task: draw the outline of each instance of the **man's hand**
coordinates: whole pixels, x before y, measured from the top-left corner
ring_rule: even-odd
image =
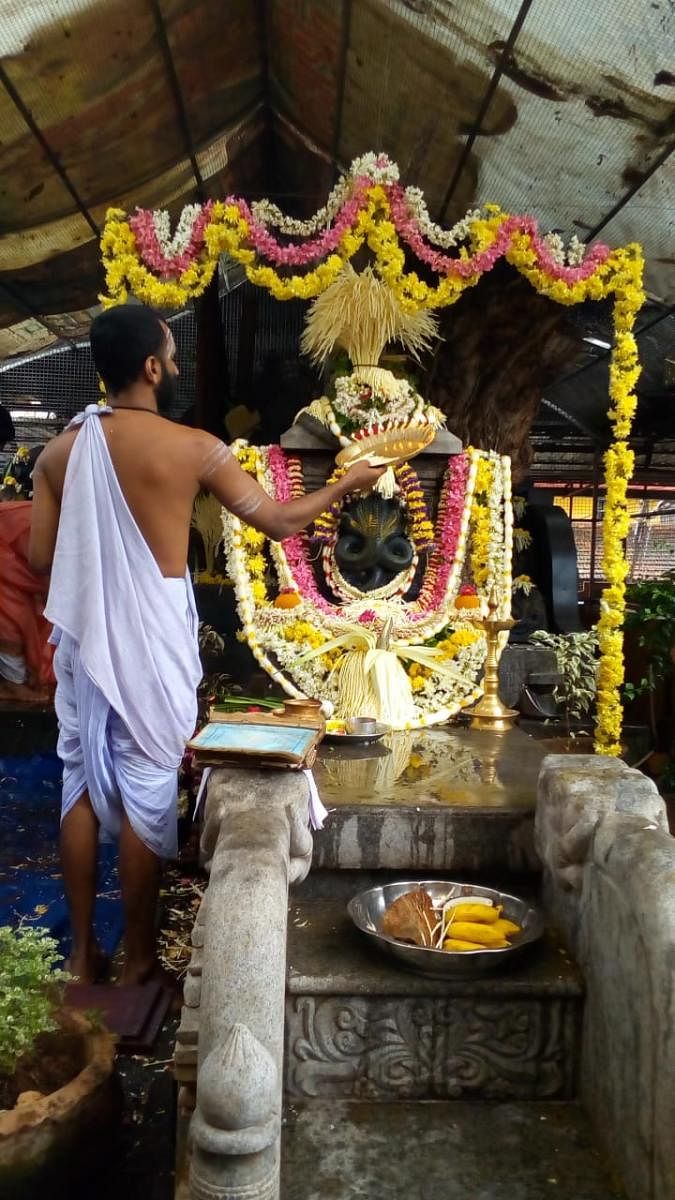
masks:
[[[370,491],[385,472],[387,466],[372,466],[367,459],[363,459],[350,468],[341,481],[346,494],[358,491],[365,492]]]

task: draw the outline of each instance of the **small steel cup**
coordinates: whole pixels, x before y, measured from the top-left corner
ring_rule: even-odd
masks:
[[[356,717],[345,720],[345,729],[348,734],[365,736],[372,735],[377,733],[377,722],[375,718],[367,717]]]

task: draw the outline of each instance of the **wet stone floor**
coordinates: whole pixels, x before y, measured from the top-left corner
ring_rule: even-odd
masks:
[[[533,808],[538,774],[545,751],[538,743],[516,728],[500,735],[459,727],[392,733],[372,747],[323,743],[314,773],[322,799],[329,809],[333,807],[386,804],[392,806],[487,808],[527,810]]]

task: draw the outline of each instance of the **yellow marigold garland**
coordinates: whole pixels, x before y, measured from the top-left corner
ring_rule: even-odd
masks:
[[[257,604],[264,604],[268,602],[267,590],[265,580],[267,565],[264,554],[264,549],[266,540],[265,535],[240,520],[238,536],[239,543],[246,561],[246,568],[251,580],[251,589],[253,597]],[[232,447],[233,452],[243,470],[255,478],[258,468],[258,451],[255,447],[235,442]]]
[[[606,581],[598,627],[600,657],[596,734],[596,751],[605,754],[619,754],[622,717],[620,689],[624,674],[622,634],[625,609],[626,564],[624,542],[628,527],[626,497],[634,461],[628,442],[637,400],[634,391],[640,371],[633,325],[645,298],[642,285],[644,263],[639,245],[618,248],[587,277],[572,283],[549,275],[538,264],[530,233],[516,229],[511,235],[505,258],[542,294],[565,306],[615,296],[613,313],[615,340],[610,365],[610,416],[615,440],[605,456],[606,478],[603,567]],[[260,264],[248,241],[249,227],[236,205],[216,202],[204,234],[205,252],[175,280],[160,280],[141,262],[135,237],[123,210],[110,209],[100,244],[108,293],[100,298],[104,305],[126,302],[130,291],[143,301],[160,308],[177,308],[203,293],[213,276],[221,253],[227,252],[244,266],[250,282],[267,288],[277,299],[312,298],[327,288],[366,240],[376,259],[378,272],[408,310],[451,305],[480,278],[480,274],[441,276],[435,286],[428,285],[413,271],[405,271],[405,255],[393,223],[387,194],[379,184],[370,186],[352,229],[342,235],[338,251],[307,273],[282,278],[272,267]],[[496,206],[485,206],[484,215],[469,222],[469,247],[472,254],[489,249],[508,215]],[[461,247],[459,257],[468,260],[468,249]],[[257,580],[258,590],[264,590],[264,582]]]
[[[490,515],[488,499],[492,487],[494,472],[494,464],[489,458],[481,456],[478,461],[475,486],[470,518],[471,526],[471,540],[470,557],[472,577],[476,587],[480,590],[489,577]]]

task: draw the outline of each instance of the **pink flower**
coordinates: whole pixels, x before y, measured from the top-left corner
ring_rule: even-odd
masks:
[[[447,472],[440,499],[435,543],[429,557],[424,583],[418,599],[410,613],[412,621],[421,621],[445,602],[448,583],[455,559],[464,505],[469,468],[469,456],[465,453],[453,457]],[[341,613],[341,607],[326,600],[319,591],[309,557],[309,541],[306,533],[300,533],[284,540],[282,544],[295,587],[302,597],[320,611],[333,618]],[[287,459],[280,446],[270,446],[267,453],[274,497],[282,503],[293,497],[292,478],[297,465],[296,460]],[[374,610],[365,610],[357,620],[365,625],[377,620]]]
[[[562,266],[554,260],[548,247],[539,234],[537,224],[533,217],[517,216],[506,218],[502,224],[492,245],[484,251],[468,259],[462,259],[444,254],[434,249],[425,241],[415,217],[409,212],[403,188],[398,184],[387,187],[394,223],[400,237],[405,241],[418,257],[440,275],[455,275],[465,278],[490,270],[499,258],[504,256],[508,250],[513,234],[517,232],[529,233],[535,257],[535,265],[545,270],[547,274],[570,285],[589,277],[609,255],[609,247],[597,242],[587,253],[583,263],[576,267]]]
[[[251,243],[260,256],[278,265],[306,266],[318,259],[324,258],[337,249],[343,236],[355,223],[359,213],[365,202],[365,192],[370,183],[368,177],[361,177],[354,182],[352,194],[340,211],[333,225],[322,234],[303,244],[291,243],[283,245],[261,224],[255,220],[248,205],[243,201],[237,201],[240,211],[248,223]]]
[[[152,210],[136,209],[135,213],[128,221],[133,232],[142,262],[158,275],[168,278],[178,278],[199,256],[204,247],[204,232],[211,218],[212,202],[207,200],[194,220],[188,245],[181,254],[166,257],[158,239]]]
[[[444,600],[457,549],[469,470],[469,459],[465,453],[454,457],[446,475],[439,506],[437,542],[430,556],[424,582],[418,600],[418,620],[422,619],[430,612],[434,611]]]

